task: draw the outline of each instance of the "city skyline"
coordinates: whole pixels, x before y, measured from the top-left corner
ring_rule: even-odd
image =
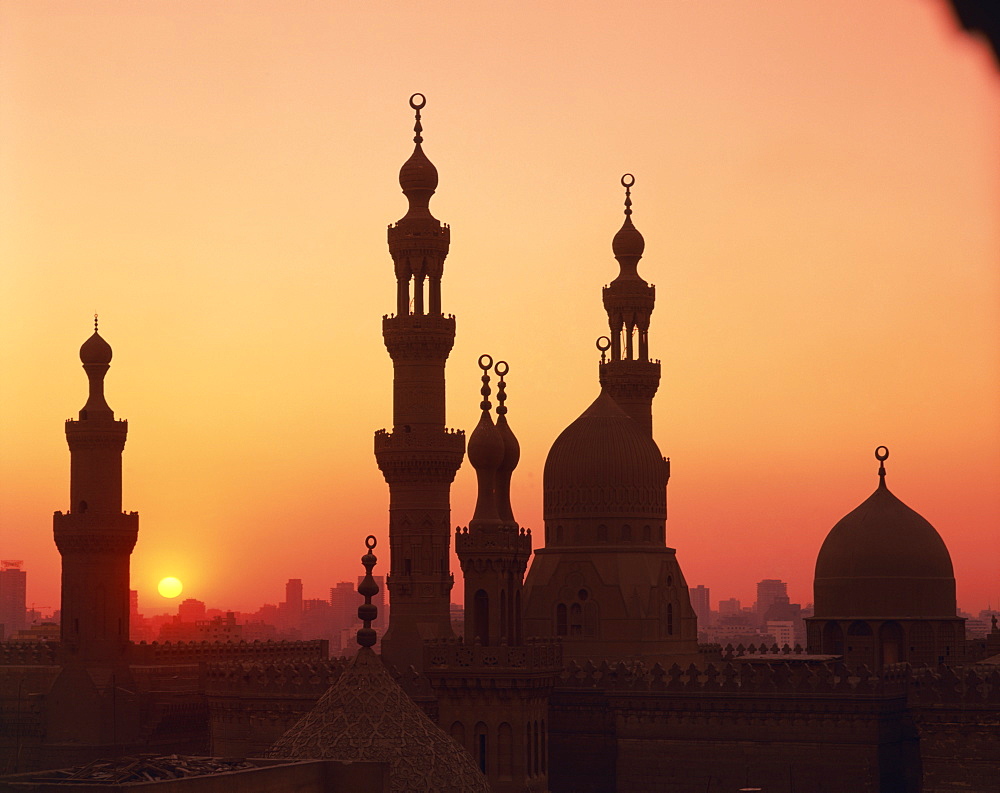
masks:
[[[453,227],[444,310],[457,315],[458,335],[448,368],[448,424],[469,431],[476,425],[479,353],[509,362],[510,421],[521,439],[522,461],[513,482],[515,516],[541,541],[541,467],[551,441],[598,393],[595,339],[607,332],[599,292],[616,272],[610,237],[621,223],[621,187],[625,170],[635,173],[634,220],[647,240],[640,272],[658,287],[650,353],[664,363],[661,391],[654,403],[654,436],[672,461],[667,541],[690,581],[746,601],[760,577],[782,577],[794,602],[811,602],[812,562],[834,523],[876,488],[872,448],[889,446],[888,486],[936,527],[950,547],[961,607],[973,612],[1000,600],[995,563],[1000,522],[996,79],[985,47],[959,33],[943,4],[850,5],[850,15],[780,4],[746,19],[735,4],[711,15],[693,9],[641,7],[610,29],[635,38],[629,57],[598,49],[594,64],[567,69],[542,45],[597,46],[611,21],[596,5],[575,19],[539,12],[526,39],[522,24],[498,32],[500,42],[521,41],[523,63],[503,66],[499,49],[479,54],[484,84],[446,68],[459,56],[440,51],[447,37],[473,30],[471,15],[433,31],[405,9],[384,20],[384,37],[351,44],[327,27],[335,20],[308,3],[279,16],[258,2],[238,18],[218,7],[153,3],[116,18],[113,4],[91,3],[75,31],[50,23],[74,13],[69,3],[5,9],[0,19],[9,39],[0,89],[16,110],[1,120],[0,204],[9,284],[1,312],[4,422],[0,422],[0,551],[26,563],[30,602],[58,603],[59,560],[51,536],[50,513],[67,507],[69,460],[61,420],[76,414],[87,396],[77,356],[94,311],[115,354],[107,380],[107,401],[131,431],[125,448],[123,507],[143,515],[131,573],[142,603],[157,600],[156,582],[175,574],[186,584],[184,596],[248,607],[259,590],[296,576],[319,582],[353,578],[358,537],[372,533],[385,543],[387,490],[371,453],[371,432],[390,423],[391,369],[378,335],[381,315],[394,308],[392,264],[385,249],[384,227],[405,212],[394,172],[409,152],[410,92],[426,94],[425,149],[442,174],[434,214]],[[347,64],[388,50],[409,24],[431,36],[427,63],[348,78]],[[451,525],[467,525],[475,495],[475,474],[466,463],[455,480]],[[376,11],[347,10],[335,30],[368,30]],[[742,73],[741,55],[774,44],[775,62]]]

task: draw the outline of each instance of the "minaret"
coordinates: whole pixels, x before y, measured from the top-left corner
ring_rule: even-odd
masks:
[[[422,94],[414,94],[409,101],[416,114],[414,152],[400,170],[399,183],[410,204],[406,215],[388,229],[388,243],[397,279],[396,314],[383,317],[383,338],[393,363],[393,428],[375,433],[375,455],[390,489],[390,573],[386,583],[390,596],[390,624],[381,642],[384,659],[404,671],[409,665],[421,670],[424,639],[451,637],[450,594],[454,581],[449,569],[450,533],[450,486],[464,456],[464,432],[445,429],[445,365],[455,337],[455,317],[441,313],[441,279],[450,241],[450,230],[431,215],[428,205],[438,183],[437,171],[422,150],[420,111],[426,103]]]
[[[89,380],[89,397],[77,420],[67,420],[65,429],[71,455],[70,510],[54,513],[54,538],[62,559],[61,638],[66,663],[91,667],[112,668],[125,666],[129,638],[129,613],[130,555],[137,539],[138,512],[122,513],[122,454],[127,434],[127,421],[116,419],[104,396],[104,381],[112,356],[112,347],[98,334],[96,316],[94,333],[80,348],[80,357]]]
[[[651,435],[652,431],[651,405],[660,380],[660,361],[650,361],[648,346],[648,328],[655,301],[655,289],[638,275],[637,266],[644,250],[644,239],[632,222],[630,189],[636,181],[631,174],[625,174],[620,181],[625,188],[625,219],[612,244],[613,252],[620,266],[620,273],[603,291],[603,302],[608,315],[610,333],[608,343],[602,346],[602,353],[610,349],[610,359],[603,355],[599,370],[600,384],[621,408]]]
[[[531,532],[519,527],[513,515],[510,499],[510,480],[520,456],[519,444],[507,421],[505,376],[509,370],[507,363],[501,360],[495,364],[489,355],[482,355],[478,361],[483,373],[481,419],[469,439],[469,462],[477,471],[478,495],[475,513],[467,528],[456,532],[456,548],[464,574],[466,616],[465,623],[465,641],[486,646],[522,645],[521,606],[523,579],[531,553]],[[497,421],[495,425],[490,412],[490,368],[499,375]]]

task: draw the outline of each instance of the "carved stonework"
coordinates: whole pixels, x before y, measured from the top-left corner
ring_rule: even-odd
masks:
[[[451,316],[437,315],[409,315],[383,317],[383,336],[386,347],[393,361],[423,361],[440,363],[442,367],[454,344],[455,332],[455,318]]]

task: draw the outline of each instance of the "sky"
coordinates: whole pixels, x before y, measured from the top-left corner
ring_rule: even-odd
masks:
[[[250,610],[283,599],[286,579],[302,578],[305,597],[325,597],[336,582],[356,579],[367,533],[379,538],[377,575],[388,573],[387,488],[373,459],[372,432],[391,424],[391,364],[381,340],[381,316],[394,310],[395,286],[384,229],[406,212],[396,175],[412,149],[411,93],[425,93],[424,148],[441,175],[431,211],[453,230],[442,307],[457,316],[457,340],[448,365],[448,424],[471,431],[478,419],[479,354],[509,361],[509,418],[523,449],[513,485],[515,514],[542,544],[542,468],[550,443],[598,395],[596,338],[608,331],[599,290],[618,273],[609,245],[622,220],[622,173],[635,174],[633,220],[647,241],[639,272],[658,288],[649,349],[663,363],[653,433],[672,466],[667,537],[690,584],[752,604],[757,580],[784,578],[793,602],[810,603],[814,561],[827,531],[877,486],[874,447],[886,444],[889,488],[934,524],[951,549],[961,607],[974,611],[1000,603],[1000,77],[986,44],[961,32],[943,0],[712,2],[366,2],[172,0],[35,2],[0,4],[0,556],[24,561],[30,603],[46,612],[59,605],[59,557],[52,540],[51,512],[68,509],[69,457],[62,424],[83,406],[88,386],[77,355],[96,314],[115,355],[105,384],[109,403],[130,425],[124,457],[124,509],[141,513],[131,579],[146,615],[176,608],[155,591],[160,578],[174,576],[210,607]],[[453,486],[452,524],[466,525],[474,509],[475,474],[466,462]]]

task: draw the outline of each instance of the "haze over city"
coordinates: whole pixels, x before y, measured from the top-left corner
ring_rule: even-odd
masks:
[[[380,315],[394,311],[394,280],[383,229],[406,211],[395,174],[411,148],[406,96],[425,93],[424,147],[441,174],[433,213],[453,227],[442,309],[457,316],[458,334],[448,365],[448,424],[471,432],[478,418],[480,353],[509,361],[508,402],[523,454],[512,484],[515,513],[542,545],[541,471],[552,440],[598,394],[596,338],[608,332],[599,290],[618,272],[609,245],[622,217],[621,173],[635,173],[634,220],[647,241],[639,272],[658,289],[649,350],[664,366],[654,410],[654,437],[672,461],[667,532],[689,583],[750,603],[761,578],[786,579],[792,601],[809,602],[816,553],[830,527],[876,488],[874,446],[889,446],[888,485],[938,529],[952,553],[960,607],[972,611],[1000,603],[997,559],[1000,519],[1000,217],[997,76],[985,47],[959,32],[943,4],[926,1],[682,5],[514,4],[491,10],[456,3],[375,3],[341,8],[318,2],[174,2],[7,4],[0,12],[5,45],[0,55],[0,258],[4,262],[0,357],[0,552],[29,571],[29,603],[59,604],[59,557],[52,540],[51,512],[68,507],[69,458],[62,423],[84,404],[88,387],[77,356],[96,312],[115,353],[105,392],[118,417],[128,419],[123,506],[142,514],[131,579],[146,613],[175,608],[155,590],[165,576],[183,580],[185,594],[215,606],[249,611],[280,598],[287,578],[302,578],[307,598],[358,575],[359,538],[371,532],[387,550],[386,486],[372,456],[372,431],[390,424],[392,368],[380,336]],[[467,524],[475,501],[475,475],[466,463],[452,491],[452,525]],[[421,42],[417,59],[402,41]]]

